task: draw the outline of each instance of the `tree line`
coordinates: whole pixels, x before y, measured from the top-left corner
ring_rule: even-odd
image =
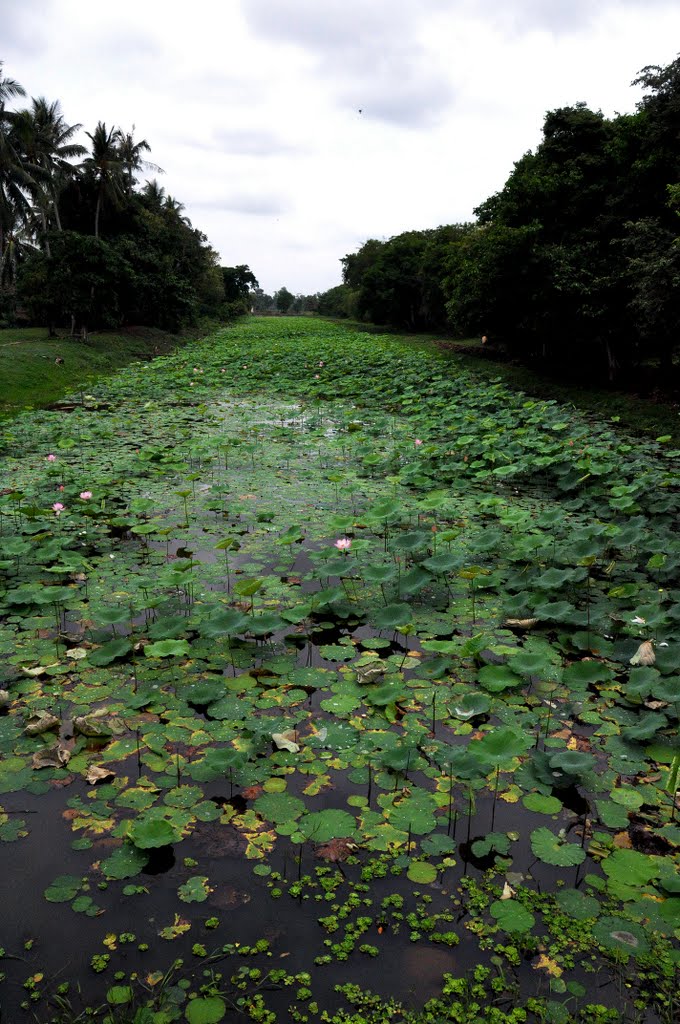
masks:
[[[643,96],[634,113],[608,118],[581,102],[546,113],[539,147],[521,156],[502,189],[475,209],[476,222],[406,232],[386,241],[368,240],[357,252],[343,257],[343,284],[320,297],[318,311],[416,331],[449,332],[458,337],[483,336],[505,345],[511,353],[557,365],[569,363],[615,379],[652,358],[667,372],[672,372],[680,319],[680,57],[666,67],[645,67],[633,83],[642,86]]]
[[[27,94],[18,82],[6,76],[0,62],[0,326],[15,323],[17,318],[49,325],[51,333],[64,326],[86,333],[88,329],[135,324],[174,330],[195,323],[202,316],[223,318],[249,309],[249,294],[259,284],[248,266],[222,267],[203,233],[193,227],[180,202],[163,189],[155,178],[139,183],[143,174],[163,172],[146,158],[151,148],[146,140],[100,121],[92,132],[86,132],[88,147],[75,142],[82,125],[67,123],[58,102],[35,97],[25,109],[10,109]]]

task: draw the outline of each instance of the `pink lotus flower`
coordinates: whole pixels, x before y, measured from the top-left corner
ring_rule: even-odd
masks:
[[[422,439],[416,438],[414,441],[415,446],[418,447],[422,445],[423,443]]]
[[[315,373],[314,378],[318,380],[319,378],[320,380],[320,375],[316,374]]]
[[[47,461],[52,462],[56,461],[56,455],[52,454],[48,454],[47,457]]]
[[[83,500],[88,500],[92,498],[92,492],[87,490],[86,490],[82,492],[81,491],[79,497]]]
[[[334,546],[341,551],[348,551],[351,547],[351,539],[347,538],[340,538],[334,542]]]
[[[55,502],[52,506],[52,510],[54,511],[58,517],[65,508],[63,504],[59,502]]]
[[[318,367],[322,367],[324,366],[324,362],[323,361],[319,361],[318,365],[320,366]]]

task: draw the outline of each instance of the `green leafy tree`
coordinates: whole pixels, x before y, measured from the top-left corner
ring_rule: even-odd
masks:
[[[274,297],[276,308],[280,313],[287,313],[290,309],[296,297],[284,286],[275,293]]]

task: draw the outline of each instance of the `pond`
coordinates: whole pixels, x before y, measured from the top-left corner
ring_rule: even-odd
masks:
[[[73,410],[27,413],[4,425],[0,445],[5,485],[0,498],[0,824],[3,924],[0,996],[6,1021],[217,1022],[236,1012],[253,1021],[480,1021],[496,1024],[639,1021],[671,1024],[677,1011],[680,893],[678,801],[680,686],[679,459],[670,437],[642,441],[605,422],[476,378],[460,363],[393,337],[363,336],[325,322],[251,318],[171,356],[128,368],[75,402]]]

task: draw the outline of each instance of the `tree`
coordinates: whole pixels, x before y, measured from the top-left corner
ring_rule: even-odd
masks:
[[[62,230],[58,199],[66,183],[73,175],[75,170],[70,161],[86,152],[84,147],[71,141],[81,125],[67,125],[57,101],[50,103],[43,97],[32,99],[32,107],[17,114],[15,129],[21,150],[33,169],[33,180],[28,187],[39,214],[43,244],[49,253],[49,228],[48,219],[52,216],[56,229]]]
[[[284,286],[275,293],[274,297],[277,310],[281,313],[287,313],[290,309],[294,301],[295,296]]]
[[[94,237],[99,239],[100,214],[104,204],[109,203],[115,207],[119,207],[125,193],[125,182],[126,166],[119,147],[121,137],[119,129],[114,127],[107,131],[105,123],[99,121],[93,134],[86,132],[92,143],[91,154],[82,162],[87,178],[91,181],[96,193],[96,199],[94,223]]]
[[[17,117],[16,113],[7,109],[7,102],[19,96],[25,96],[25,90],[18,82],[5,76],[0,61],[0,258],[4,258],[7,231],[14,230],[17,218],[25,216],[28,211],[28,202],[25,189],[31,182],[31,175],[25,167],[17,143],[17,137],[14,128]]]
[[[250,307],[250,295],[251,289],[257,289],[259,284],[255,276],[247,265],[240,265],[233,267],[221,267],[224,292],[224,300],[231,312],[246,312]]]
[[[127,133],[118,132],[118,139],[117,143],[118,153],[124,169],[124,187],[128,195],[132,192],[137,173],[142,170],[151,170],[157,173],[164,173],[163,169],[157,165],[143,158],[142,154],[151,151],[151,147],[145,138],[135,143],[134,136],[135,126],[133,125],[132,130]]]

